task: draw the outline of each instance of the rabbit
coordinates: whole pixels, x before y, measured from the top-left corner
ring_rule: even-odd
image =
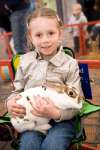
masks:
[[[51,118],[47,118],[39,117],[35,116],[31,113],[32,107],[29,101],[29,98],[34,105],[34,100],[33,96],[39,95],[43,97],[49,97],[57,107],[64,110],[64,109],[71,108],[81,109],[82,107],[82,103],[80,99],[81,99],[79,94],[77,90],[73,87],[69,85],[58,84],[52,85],[54,84],[50,83],[49,84],[41,86],[39,86],[25,90],[24,92],[20,93],[21,97],[17,102],[19,104],[26,108],[26,116],[25,114],[24,118],[20,118],[16,117],[17,118],[11,118],[11,122],[14,127],[18,132],[22,132],[28,130],[36,130],[41,132],[46,133],[47,130],[51,127],[49,123],[50,119]]]

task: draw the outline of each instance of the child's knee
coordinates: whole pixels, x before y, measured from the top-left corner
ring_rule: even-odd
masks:
[[[52,139],[44,140],[44,141],[41,147],[41,150],[66,150],[67,147],[66,144],[62,144],[61,142],[57,142],[57,140],[52,137],[50,138]]]

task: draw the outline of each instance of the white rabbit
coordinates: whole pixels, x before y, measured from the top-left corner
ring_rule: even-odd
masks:
[[[64,110],[64,109],[71,108],[81,109],[82,107],[82,102],[80,100],[79,94],[76,89],[70,86],[64,86],[66,85],[60,86],[55,85],[57,86],[53,87],[46,87],[40,86],[32,88],[29,89],[24,91],[25,92],[19,93],[23,96],[18,100],[17,99],[17,103],[25,107],[26,109],[26,116],[25,114],[24,118],[20,118],[16,117],[17,118],[11,118],[11,122],[14,127],[18,132],[22,132],[28,130],[37,130],[41,132],[45,132],[46,131],[51,127],[48,123],[50,119],[46,118],[40,117],[35,116],[31,113],[32,107],[29,101],[29,99],[31,100],[34,105],[34,101],[33,96],[39,95],[43,97],[49,97],[54,103],[57,107]]]

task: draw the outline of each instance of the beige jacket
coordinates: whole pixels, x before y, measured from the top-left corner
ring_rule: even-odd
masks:
[[[17,70],[14,82],[15,91],[13,91],[13,92],[8,99],[9,99],[14,95],[26,89],[34,87],[38,85],[41,85],[46,84],[47,80],[48,81],[56,83],[60,83],[69,84],[75,87],[81,93],[80,79],[79,74],[79,70],[78,66],[77,61],[68,55],[64,53],[63,49],[61,47],[60,49],[56,55],[49,60],[44,60],[39,56],[37,55],[36,51],[32,51],[27,53],[27,54],[22,55],[20,59],[20,65],[18,69]],[[78,110],[74,109],[68,109],[66,110],[61,111],[61,116],[60,120],[66,120],[70,119],[78,113]]]

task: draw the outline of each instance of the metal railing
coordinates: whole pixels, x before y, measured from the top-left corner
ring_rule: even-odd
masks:
[[[84,27],[87,26],[87,28],[91,26],[93,26],[99,23],[100,25],[100,21],[92,21],[90,22],[78,24],[66,24],[64,25],[64,29],[67,30],[71,28],[78,28],[79,32],[79,43],[80,47],[79,52],[80,57],[82,55],[86,55],[88,51],[89,50],[87,49],[92,50],[92,45],[91,44],[93,43],[90,43],[90,47],[87,48],[85,40],[85,38],[87,38],[89,39],[87,40],[91,40],[90,35],[90,32],[89,34],[87,30],[87,33],[84,31]],[[73,37],[69,38],[71,39],[72,41],[74,40],[70,38],[74,38]],[[86,33],[87,35],[88,33],[88,37],[87,37]],[[67,42],[71,42],[69,41],[67,40]],[[93,41],[89,41],[91,42]]]

